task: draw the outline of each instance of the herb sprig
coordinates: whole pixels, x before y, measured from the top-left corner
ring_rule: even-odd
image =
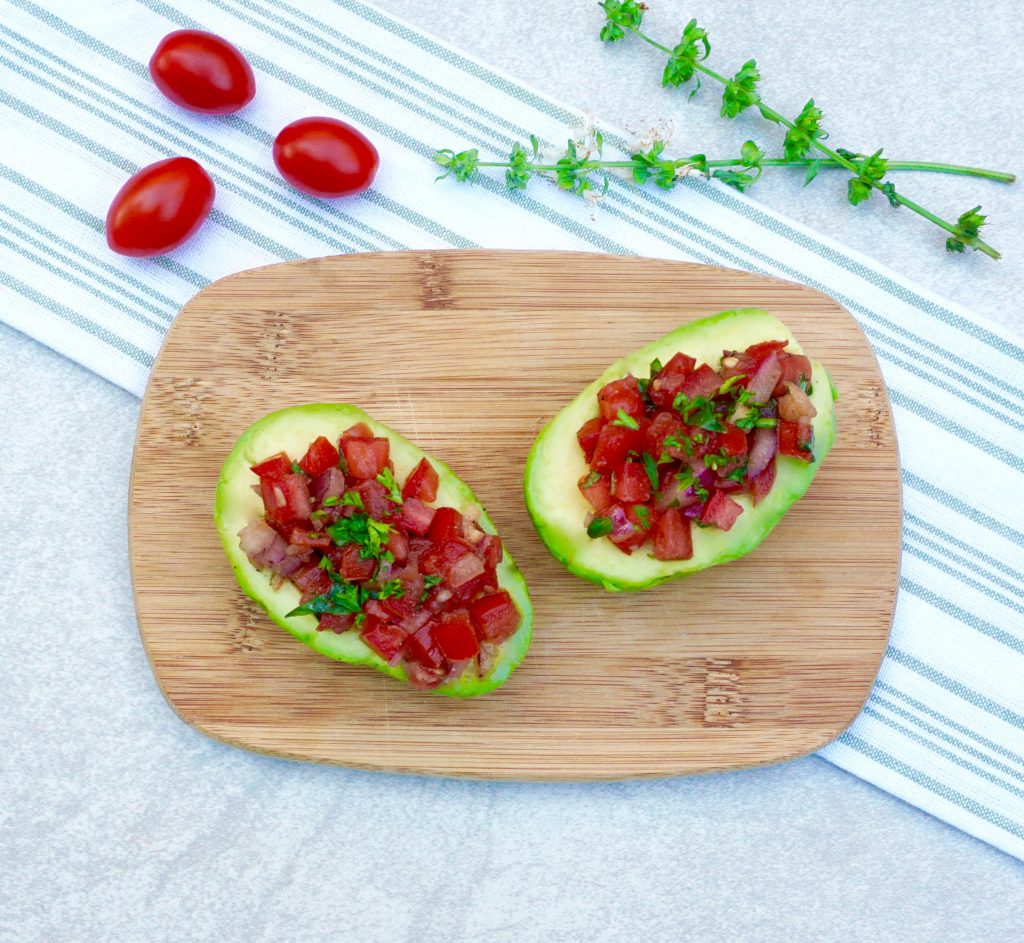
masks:
[[[758,90],[761,77],[755,60],[750,60],[731,78],[713,70],[704,63],[711,56],[707,32],[692,19],[684,29],[680,43],[674,49],[657,42],[641,30],[646,6],[637,0],[603,0],[598,5],[603,9],[606,21],[599,36],[603,42],[621,41],[630,33],[665,54],[669,58],[662,79],[662,85],[678,87],[694,80],[691,99],[700,87],[700,75],[724,85],[721,114],[731,119],[755,106],[763,118],[787,129],[783,146],[787,161],[804,160],[813,149],[827,159],[810,161],[804,181],[808,184],[823,166],[839,166],[854,174],[848,182],[847,198],[855,206],[868,199],[873,191],[879,191],[894,208],[905,207],[948,232],[947,251],[963,253],[968,247],[995,259],[1002,257],[998,251],[980,238],[979,232],[986,218],[976,207],[960,215],[956,222],[945,220],[897,191],[894,184],[884,177],[898,165],[882,157],[881,148],[868,156],[823,144],[827,135],[821,128],[822,112],[810,98],[796,119],[791,120],[764,102]],[[1005,182],[1016,179],[1008,173],[949,165],[944,172],[967,173]],[[901,162],[902,169],[939,169],[931,163]],[[739,185],[723,175],[714,174],[734,186]],[[743,180],[742,190],[757,181]],[[762,159],[757,167],[767,166],[769,161]]]
[[[984,168],[927,161],[896,161],[883,157],[881,149],[869,155],[823,144],[829,135],[821,126],[823,111],[810,98],[793,121],[763,102],[758,89],[762,78],[755,60],[749,60],[730,78],[711,69],[705,63],[712,51],[707,32],[692,19],[684,28],[680,42],[672,49],[656,41],[640,30],[646,5],[632,0],[602,0],[605,19],[600,38],[606,42],[618,42],[631,33],[668,56],[662,76],[663,87],[681,87],[692,83],[690,99],[700,90],[702,76],[723,84],[721,114],[730,119],[754,107],[764,118],[786,129],[782,157],[770,157],[753,139],[743,143],[737,156],[711,159],[704,153],[670,157],[664,140],[646,141],[625,159],[607,160],[602,158],[603,135],[598,131],[569,139],[564,150],[551,157],[542,156],[539,138],[530,134],[527,143],[516,142],[506,160],[482,160],[478,148],[457,151],[447,148],[436,151],[433,159],[443,172],[436,179],[474,180],[482,169],[504,169],[508,190],[525,190],[532,176],[546,177],[568,191],[594,201],[607,193],[612,176],[622,176],[642,186],[650,182],[661,189],[672,190],[690,172],[714,178],[745,193],[760,180],[766,168],[785,168],[803,171],[805,187],[823,170],[843,170],[852,174],[847,183],[847,201],[857,206],[877,190],[894,208],[905,207],[948,232],[947,251],[963,253],[970,248],[997,260],[1001,254],[979,236],[986,219],[978,205],[951,223],[898,192],[889,175],[899,171],[921,171],[973,176],[1010,184],[1016,179],[1012,173]]]

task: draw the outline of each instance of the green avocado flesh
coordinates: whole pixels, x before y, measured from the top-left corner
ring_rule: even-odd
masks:
[[[592,508],[578,489],[578,482],[589,470],[575,434],[585,422],[598,415],[597,393],[603,386],[630,373],[643,379],[649,375],[651,360],[658,358],[667,363],[676,352],[683,352],[717,369],[724,350],[743,350],[756,342],[787,339],[790,353],[804,353],[789,329],[773,316],[759,309],[739,309],[704,318],[683,326],[609,366],[541,431],[529,454],[525,471],[525,500],[534,525],[550,552],[573,573],[613,591],[639,590],[737,558],[755,549],[797,499],[805,493],[834,440],[833,386],[825,367],[812,360],[812,401],[818,412],[812,423],[814,431],[814,462],[778,455],[775,483],[766,498],[754,508],[748,495],[730,495],[744,508],[730,531],[693,527],[693,558],[683,561],[659,561],[652,556],[649,543],[626,555],[605,538],[592,539],[586,535],[585,519]]]
[[[283,409],[258,420],[241,435],[223,465],[216,490],[215,521],[226,554],[242,590],[265,610],[273,621],[320,654],[351,664],[368,666],[397,679],[408,680],[403,667],[390,665],[362,641],[356,629],[339,634],[318,630],[318,621],[313,615],[286,616],[300,604],[300,590],[287,579],[277,590],[271,586],[272,572],[256,569],[239,546],[238,532],[265,512],[261,498],[251,487],[259,481],[249,467],[282,450],[294,458],[303,455],[311,442],[321,434],[336,443],[341,433],[356,423],[365,423],[377,436],[389,439],[395,478],[401,482],[422,458],[427,457],[440,476],[435,506],[450,506],[464,514],[474,508],[479,510],[478,524],[486,533],[497,534],[493,523],[469,487],[448,466],[425,453],[408,440],[354,406],[343,404],[312,404]],[[434,689],[436,693],[456,697],[471,697],[491,691],[504,683],[526,654],[532,635],[532,607],[525,581],[506,550],[497,572],[500,586],[510,593],[521,615],[521,625],[514,635],[502,643],[487,675],[478,677],[475,662],[471,662],[461,676]]]

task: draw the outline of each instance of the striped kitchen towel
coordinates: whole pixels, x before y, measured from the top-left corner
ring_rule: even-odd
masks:
[[[821,754],[832,762],[1018,857],[1024,858],[1024,421],[1024,346],[1013,338],[875,263],[752,203],[732,190],[691,176],[671,195],[614,183],[598,211],[546,184],[510,194],[498,178],[453,192],[454,182],[434,183],[433,149],[451,143],[501,155],[532,131],[551,143],[564,140],[574,112],[357,0],[323,0],[313,14],[301,0],[194,0],[186,6],[158,1],[0,0],[0,128],[19,143],[0,156],[0,318],[138,395],[166,330],[181,304],[210,281],[240,269],[300,257],[373,250],[476,246],[608,251],[721,264],[800,281],[834,296],[855,315],[874,348],[890,390],[902,458],[906,518],[899,599],[891,645],[870,700],[853,726]],[[113,256],[104,245],[103,218],[109,200],[129,174],[145,164],[179,153],[197,157],[217,180],[217,206],[200,235],[170,258],[142,262]],[[202,27],[228,36],[247,53],[260,82],[257,100],[239,116],[212,119],[187,114],[166,101],[148,79],[146,62],[159,36],[180,27]],[[360,198],[334,203],[301,198],[276,175],[269,148],[277,129],[299,115],[334,114],[363,128],[378,143],[382,160],[375,187]]]

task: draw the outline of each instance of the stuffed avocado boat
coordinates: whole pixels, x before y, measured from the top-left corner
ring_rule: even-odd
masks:
[[[343,404],[317,404],[288,408],[263,417],[242,434],[223,466],[217,488],[215,518],[222,543],[242,590],[264,608],[272,620],[319,653],[352,664],[366,665],[418,687],[457,697],[472,697],[500,686],[524,657],[531,640],[532,608],[525,583],[473,492],[448,467],[355,407]]]
[[[525,474],[525,500],[537,531],[553,555],[575,574],[614,591],[638,590],[739,557],[755,549],[809,486],[834,439],[833,387],[825,368],[806,357],[792,333],[774,317],[760,309],[740,309],[694,321],[614,363],[541,431],[529,454]]]

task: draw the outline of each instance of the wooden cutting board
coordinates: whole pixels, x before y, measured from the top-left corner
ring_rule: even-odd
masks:
[[[685,774],[766,764],[806,754],[835,738],[855,717],[869,692],[888,640],[900,557],[901,498],[896,445],[884,384],[865,337],[840,304],[807,287],[721,268],[607,255],[489,251],[353,255],[287,263],[237,274],[206,288],[187,304],[168,334],[144,399],[133,466],[129,516],[131,562],[140,630],[160,688],[181,718],[218,740],[279,756],[377,769],[477,777],[573,780]],[[237,436],[253,421],[276,408],[310,402],[353,402],[447,462],[477,491],[526,576],[536,607],[533,648],[504,688],[468,702],[420,693],[368,669],[338,664],[311,651],[273,624],[237,587],[216,534],[211,511],[219,468]],[[740,306],[762,306],[787,322],[811,356],[827,364],[842,395],[837,406],[838,438],[811,489],[756,552],[739,561],[637,594],[613,595],[568,574],[549,555],[530,526],[520,485],[526,453],[541,426],[612,361],[693,318]]]

